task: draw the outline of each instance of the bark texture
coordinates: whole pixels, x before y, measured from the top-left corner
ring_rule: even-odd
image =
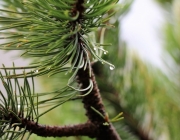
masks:
[[[97,140],[120,140],[120,138],[115,129],[111,123],[108,124],[110,125],[104,125],[104,123],[108,120],[106,120],[96,112],[92,109],[92,107],[94,108],[104,116],[106,116],[104,106],[102,102],[102,99],[97,85],[93,71],[91,69],[91,78],[89,75],[89,69],[87,68],[86,70],[80,69],[78,73],[78,83],[82,85],[81,88],[85,88],[88,87],[89,83],[89,79],[91,79],[93,83],[93,88],[91,92],[83,98],[83,101],[84,107],[86,110],[86,114],[89,119],[89,121],[96,125],[98,133],[97,134]],[[83,93],[82,91],[82,94],[85,94],[85,92]]]

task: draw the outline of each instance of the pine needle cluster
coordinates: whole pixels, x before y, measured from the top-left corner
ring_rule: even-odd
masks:
[[[91,66],[94,62],[99,61],[104,64],[107,64],[112,71],[116,67],[102,58],[102,55],[108,52],[102,47],[104,46],[111,45],[96,41],[96,35],[97,31],[103,28],[112,27],[112,25],[106,23],[116,11],[112,10],[116,5],[118,0],[61,0],[4,0],[3,3],[4,8],[0,10],[0,38],[2,41],[0,45],[0,49],[5,50],[19,50],[23,51],[22,56],[27,57],[34,58],[34,62],[28,66],[16,67],[14,65],[11,67],[0,67],[5,71],[5,75],[1,75],[1,79],[6,92],[1,94],[0,115],[0,138],[8,140],[6,139],[14,140],[19,138],[23,139],[27,131],[29,134],[28,139],[32,133],[46,137],[52,136],[56,137],[69,136],[77,136],[82,135],[91,137],[95,137],[99,140],[101,140],[105,138],[111,140],[119,140],[120,138],[107,118],[105,111]],[[43,126],[37,123],[41,116],[68,101],[74,100],[79,98],[82,98],[86,110],[86,114],[89,119],[87,123],[73,126],[65,126],[59,127]],[[45,75],[49,77],[63,72],[71,75],[66,86],[52,92],[39,94],[35,92],[34,77]],[[42,113],[39,113],[38,108],[49,105],[52,107]],[[39,97],[52,94],[52,98],[39,100]],[[19,78],[23,78],[24,82],[23,86],[20,85]],[[16,70],[22,70],[22,72],[17,74]],[[103,125],[105,121],[107,125]]]

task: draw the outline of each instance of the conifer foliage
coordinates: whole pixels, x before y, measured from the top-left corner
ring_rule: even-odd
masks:
[[[0,38],[1,40],[0,49],[5,50],[22,50],[23,52],[22,56],[34,58],[34,62],[30,66],[16,67],[14,63],[12,67],[2,67],[0,68],[6,72],[0,75],[2,83],[5,89],[5,93],[0,91],[0,137],[5,140],[10,139],[10,140],[21,139],[25,137],[30,138],[30,134],[36,134],[43,137],[83,136],[87,136],[101,140],[120,140],[119,136],[107,117],[96,81],[92,69],[92,64],[97,61],[107,64],[111,70],[115,68],[115,66],[101,58],[107,51],[103,49],[104,44],[96,42],[95,32],[102,28],[111,27],[106,21],[116,12],[112,10],[116,5],[119,0],[36,0],[3,0],[3,7],[0,11]],[[38,121],[44,114],[68,101],[72,101],[81,98],[85,108],[88,121],[82,124],[62,126],[47,126],[39,124]],[[52,92],[44,93],[36,93],[34,81],[34,77],[39,76],[46,75],[49,77],[63,72],[71,75],[66,86]],[[40,113],[38,109],[46,105],[51,106],[48,110]],[[51,95],[51,98],[44,98],[40,100],[41,96]],[[23,78],[24,83],[22,86],[19,82],[19,78]],[[29,135],[24,135],[28,132]]]

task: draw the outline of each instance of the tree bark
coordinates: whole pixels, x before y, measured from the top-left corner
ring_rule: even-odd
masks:
[[[85,69],[87,70],[80,69],[78,72],[78,82],[81,86],[82,90],[83,89],[89,86],[89,79],[92,80],[93,84],[93,88],[91,92],[87,95],[83,97],[83,101],[84,107],[86,110],[86,116],[88,117],[89,121],[96,125],[97,129],[97,140],[121,140],[120,137],[113,126],[109,121],[108,124],[110,125],[104,125],[104,123],[108,121],[92,109],[92,107],[96,109],[99,112],[105,117],[106,115],[105,110],[100,93],[95,78],[95,77],[93,72],[91,68],[91,76],[89,76],[89,68]],[[86,93],[87,92],[82,92],[82,95]]]

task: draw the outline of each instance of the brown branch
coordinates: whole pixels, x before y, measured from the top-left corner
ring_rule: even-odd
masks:
[[[89,71],[93,69],[87,67],[85,71],[82,67],[82,69],[79,69],[77,76],[78,77],[77,80],[80,85],[82,85],[81,88],[83,89],[89,86],[89,80],[92,80],[93,84],[93,88],[91,92],[86,96],[83,99],[84,108],[86,109],[86,114],[89,119],[89,121],[96,125],[98,133],[97,138],[97,140],[120,140],[120,138],[118,134],[116,132],[114,128],[110,122],[109,125],[103,125],[103,124],[105,121],[105,119],[93,110],[92,109],[91,107],[93,107],[97,110],[104,116],[106,115],[98,87],[92,70],[91,74],[92,73],[90,78],[89,75]],[[86,0],[77,0],[77,2],[75,5],[72,13],[80,12],[78,19],[76,21],[72,22],[75,25],[77,21],[80,24],[82,24],[83,14],[85,10],[85,8],[83,5],[85,1]],[[81,40],[79,36],[79,44],[81,51],[81,53],[84,53],[81,44]],[[84,60],[86,60],[86,54],[84,57]],[[82,94],[86,93],[86,91],[84,92],[82,92]]]
[[[49,126],[37,124],[38,123],[31,121],[29,121],[26,119],[22,121],[22,126],[26,126],[26,130],[29,130],[30,132],[35,134],[39,136],[46,137],[61,137],[66,136],[64,137],[75,136],[88,136],[93,138],[94,137],[97,135],[97,128],[94,124],[89,122],[87,123],[74,125],[64,126]]]
[[[39,136],[44,137],[58,137],[81,136],[87,136],[93,138],[97,136],[98,130],[97,132],[98,127],[94,124],[90,122],[89,122],[82,124],[71,125],[63,126],[52,126],[37,124],[39,123],[35,122],[29,118],[23,118],[23,115],[19,113],[18,118],[17,117],[14,113],[9,113],[8,116],[4,115],[3,117],[0,117],[0,120],[3,120],[9,122],[12,127],[13,125],[15,130],[17,128],[15,127],[23,128],[28,131]],[[20,124],[22,125],[15,125],[17,124],[21,123]]]
[[[106,120],[100,116],[100,115],[93,110],[92,109],[91,107],[93,107],[97,110],[104,116],[106,115],[105,112],[104,106],[102,102],[101,96],[96,82],[95,77],[93,73],[93,71],[91,71],[91,78],[89,75],[89,69],[87,68],[86,70],[80,69],[78,72],[78,83],[82,85],[81,88],[83,89],[87,87],[88,87],[89,83],[89,79],[91,79],[93,83],[93,88],[91,92],[86,96],[83,99],[84,108],[86,109],[86,114],[90,121],[97,126],[98,129],[96,130],[98,131],[97,140],[120,140],[120,138],[116,131],[111,123],[108,124],[110,125],[103,125],[103,124]],[[82,94],[85,94],[85,92],[82,92]]]
[[[18,120],[17,117],[13,114],[11,113],[7,116],[2,117],[4,118],[0,118],[1,120],[5,120],[10,121],[8,120],[12,121],[10,123],[11,125],[16,124],[22,123],[17,127],[24,128],[28,131],[39,136],[46,137],[61,137],[66,136],[64,137],[75,136],[87,136],[92,137],[92,138],[97,136],[98,131],[96,130],[98,129],[96,125],[90,122],[89,122],[82,124],[73,125],[63,126],[51,126],[38,124],[38,123],[31,120],[27,118],[20,117],[20,114]],[[14,129],[15,128],[18,126],[14,125]]]

